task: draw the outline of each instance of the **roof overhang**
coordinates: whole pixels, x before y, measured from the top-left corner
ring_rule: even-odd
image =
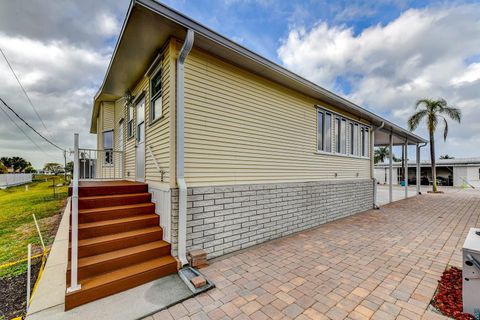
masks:
[[[176,11],[153,0],[132,0],[104,80],[95,98],[91,122],[91,132],[96,133],[96,121],[100,102],[118,99],[128,90],[132,88],[154,59],[165,42],[170,37],[185,39],[186,30],[190,29],[195,32],[195,39],[194,46],[231,63],[308,96],[336,107],[371,123],[375,126],[380,126],[383,122],[383,127],[379,131],[393,134],[399,141],[408,139],[409,143],[424,143],[426,140],[363,108],[309,81],[273,62],[232,41]]]

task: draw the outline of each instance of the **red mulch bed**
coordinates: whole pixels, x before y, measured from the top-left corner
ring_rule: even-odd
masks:
[[[438,286],[437,292],[431,304],[438,309],[443,315],[459,320],[476,320],[471,314],[463,313],[462,294],[462,270],[455,267],[452,267],[445,271],[444,272]]]

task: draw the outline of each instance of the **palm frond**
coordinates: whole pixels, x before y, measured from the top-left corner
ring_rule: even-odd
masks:
[[[444,140],[445,142],[448,134],[448,123],[446,119],[444,118],[443,117],[444,125]]]
[[[451,119],[460,123],[461,121],[462,114],[460,109],[454,107],[450,107],[448,106],[443,108],[442,113],[446,114]]]
[[[428,107],[428,106],[433,104],[434,100],[427,98],[424,98],[417,100],[416,104],[416,108],[417,108],[422,105],[425,105],[427,109]]]
[[[424,109],[425,110],[421,110],[412,115],[408,120],[408,127],[410,131],[414,131],[419,125],[422,119],[428,114],[428,110]]]

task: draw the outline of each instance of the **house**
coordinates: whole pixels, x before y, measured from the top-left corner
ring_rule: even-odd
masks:
[[[105,182],[96,185],[97,191],[85,191],[95,182],[80,182],[80,203],[86,202],[81,195],[108,194],[102,187],[110,189],[110,193],[125,192],[126,180],[131,182],[130,189],[147,188],[136,192],[149,193],[159,220],[161,233],[157,233],[170,247],[168,253],[182,266],[187,264],[186,253],[193,249],[203,249],[212,258],[370,209],[374,206],[373,145],[419,145],[426,140],[285,69],[179,13],[153,0],[132,1],[116,47],[102,85],[95,97],[92,113],[90,132],[97,135],[97,150],[92,154],[80,151],[83,159],[96,159],[95,174]],[[95,298],[130,287],[126,280],[114,289],[95,292]],[[126,203],[112,197],[101,203]],[[74,296],[81,291],[72,286],[69,295]],[[122,180],[108,185],[105,180]],[[85,228],[79,225],[79,237]],[[137,284],[147,279],[138,279]]]
[[[436,160],[436,167],[437,181],[439,185],[452,186],[458,187],[469,186],[473,188],[480,188],[480,158],[456,158],[452,159],[440,159]],[[389,164],[380,163],[375,165],[375,177],[380,184],[386,184],[389,180]],[[431,161],[425,160],[420,162],[421,171],[420,175],[421,179],[421,184],[431,184],[433,180],[431,170]],[[402,165],[402,162],[395,162],[391,165],[393,166],[392,178],[394,184],[399,184],[403,173],[405,170]],[[408,160],[408,177],[409,183],[416,183],[415,163]]]

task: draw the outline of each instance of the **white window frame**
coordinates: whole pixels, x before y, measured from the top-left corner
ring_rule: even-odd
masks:
[[[124,151],[125,131],[125,122],[123,118],[119,120],[118,127],[118,133],[119,137],[118,142],[118,146],[117,146],[119,151]]]
[[[317,151],[322,152],[330,153],[332,150],[332,141],[333,141],[332,137],[333,133],[332,122],[333,116],[331,112],[324,110],[317,109],[317,114]],[[318,148],[319,147],[319,143],[320,137],[318,127],[319,129],[319,124],[318,122],[319,118],[319,114],[322,114],[322,149]],[[327,139],[327,117],[331,118],[330,119],[329,130],[328,142]]]
[[[163,85],[161,77],[162,77],[162,60],[160,60],[160,66],[150,78],[149,84],[150,86],[149,90],[150,96],[149,124],[153,124],[154,123],[163,117],[163,102],[162,98],[163,90]],[[161,86],[160,91],[158,92],[154,95],[152,95],[152,80],[158,76],[159,75],[160,76],[160,80]],[[158,116],[155,112],[155,102],[159,102],[160,104],[160,113]]]
[[[104,153],[103,164],[106,166],[112,166],[113,164],[113,151],[115,147],[115,141],[114,130],[106,130],[102,132],[102,148]],[[106,133],[111,133],[111,145],[112,143],[111,148],[105,148],[105,134],[108,134]]]
[[[316,136],[317,134],[316,144],[317,154],[322,154],[365,159],[370,159],[371,126],[338,113],[336,113],[322,106],[316,106],[317,111],[316,116],[317,129]],[[325,140],[326,127],[325,125],[327,116],[328,113],[331,117],[330,138],[330,145],[331,143],[330,151],[325,151],[326,139]],[[345,136],[345,145],[343,147],[340,140],[340,148],[339,152],[337,151],[338,143],[337,119],[339,119],[340,129],[342,126],[342,121],[345,121],[345,132],[340,133]],[[322,139],[319,135],[318,125],[319,113],[323,113],[323,149],[319,149],[319,139]],[[355,141],[351,141],[351,124],[353,125]],[[363,140],[362,130],[364,131],[364,129],[368,133]],[[363,143],[365,143],[365,156],[362,155]]]
[[[134,119],[135,117],[134,112],[135,114],[134,107],[136,106],[130,103],[128,104],[127,105],[127,140],[133,138],[134,136],[135,129],[134,124]]]

